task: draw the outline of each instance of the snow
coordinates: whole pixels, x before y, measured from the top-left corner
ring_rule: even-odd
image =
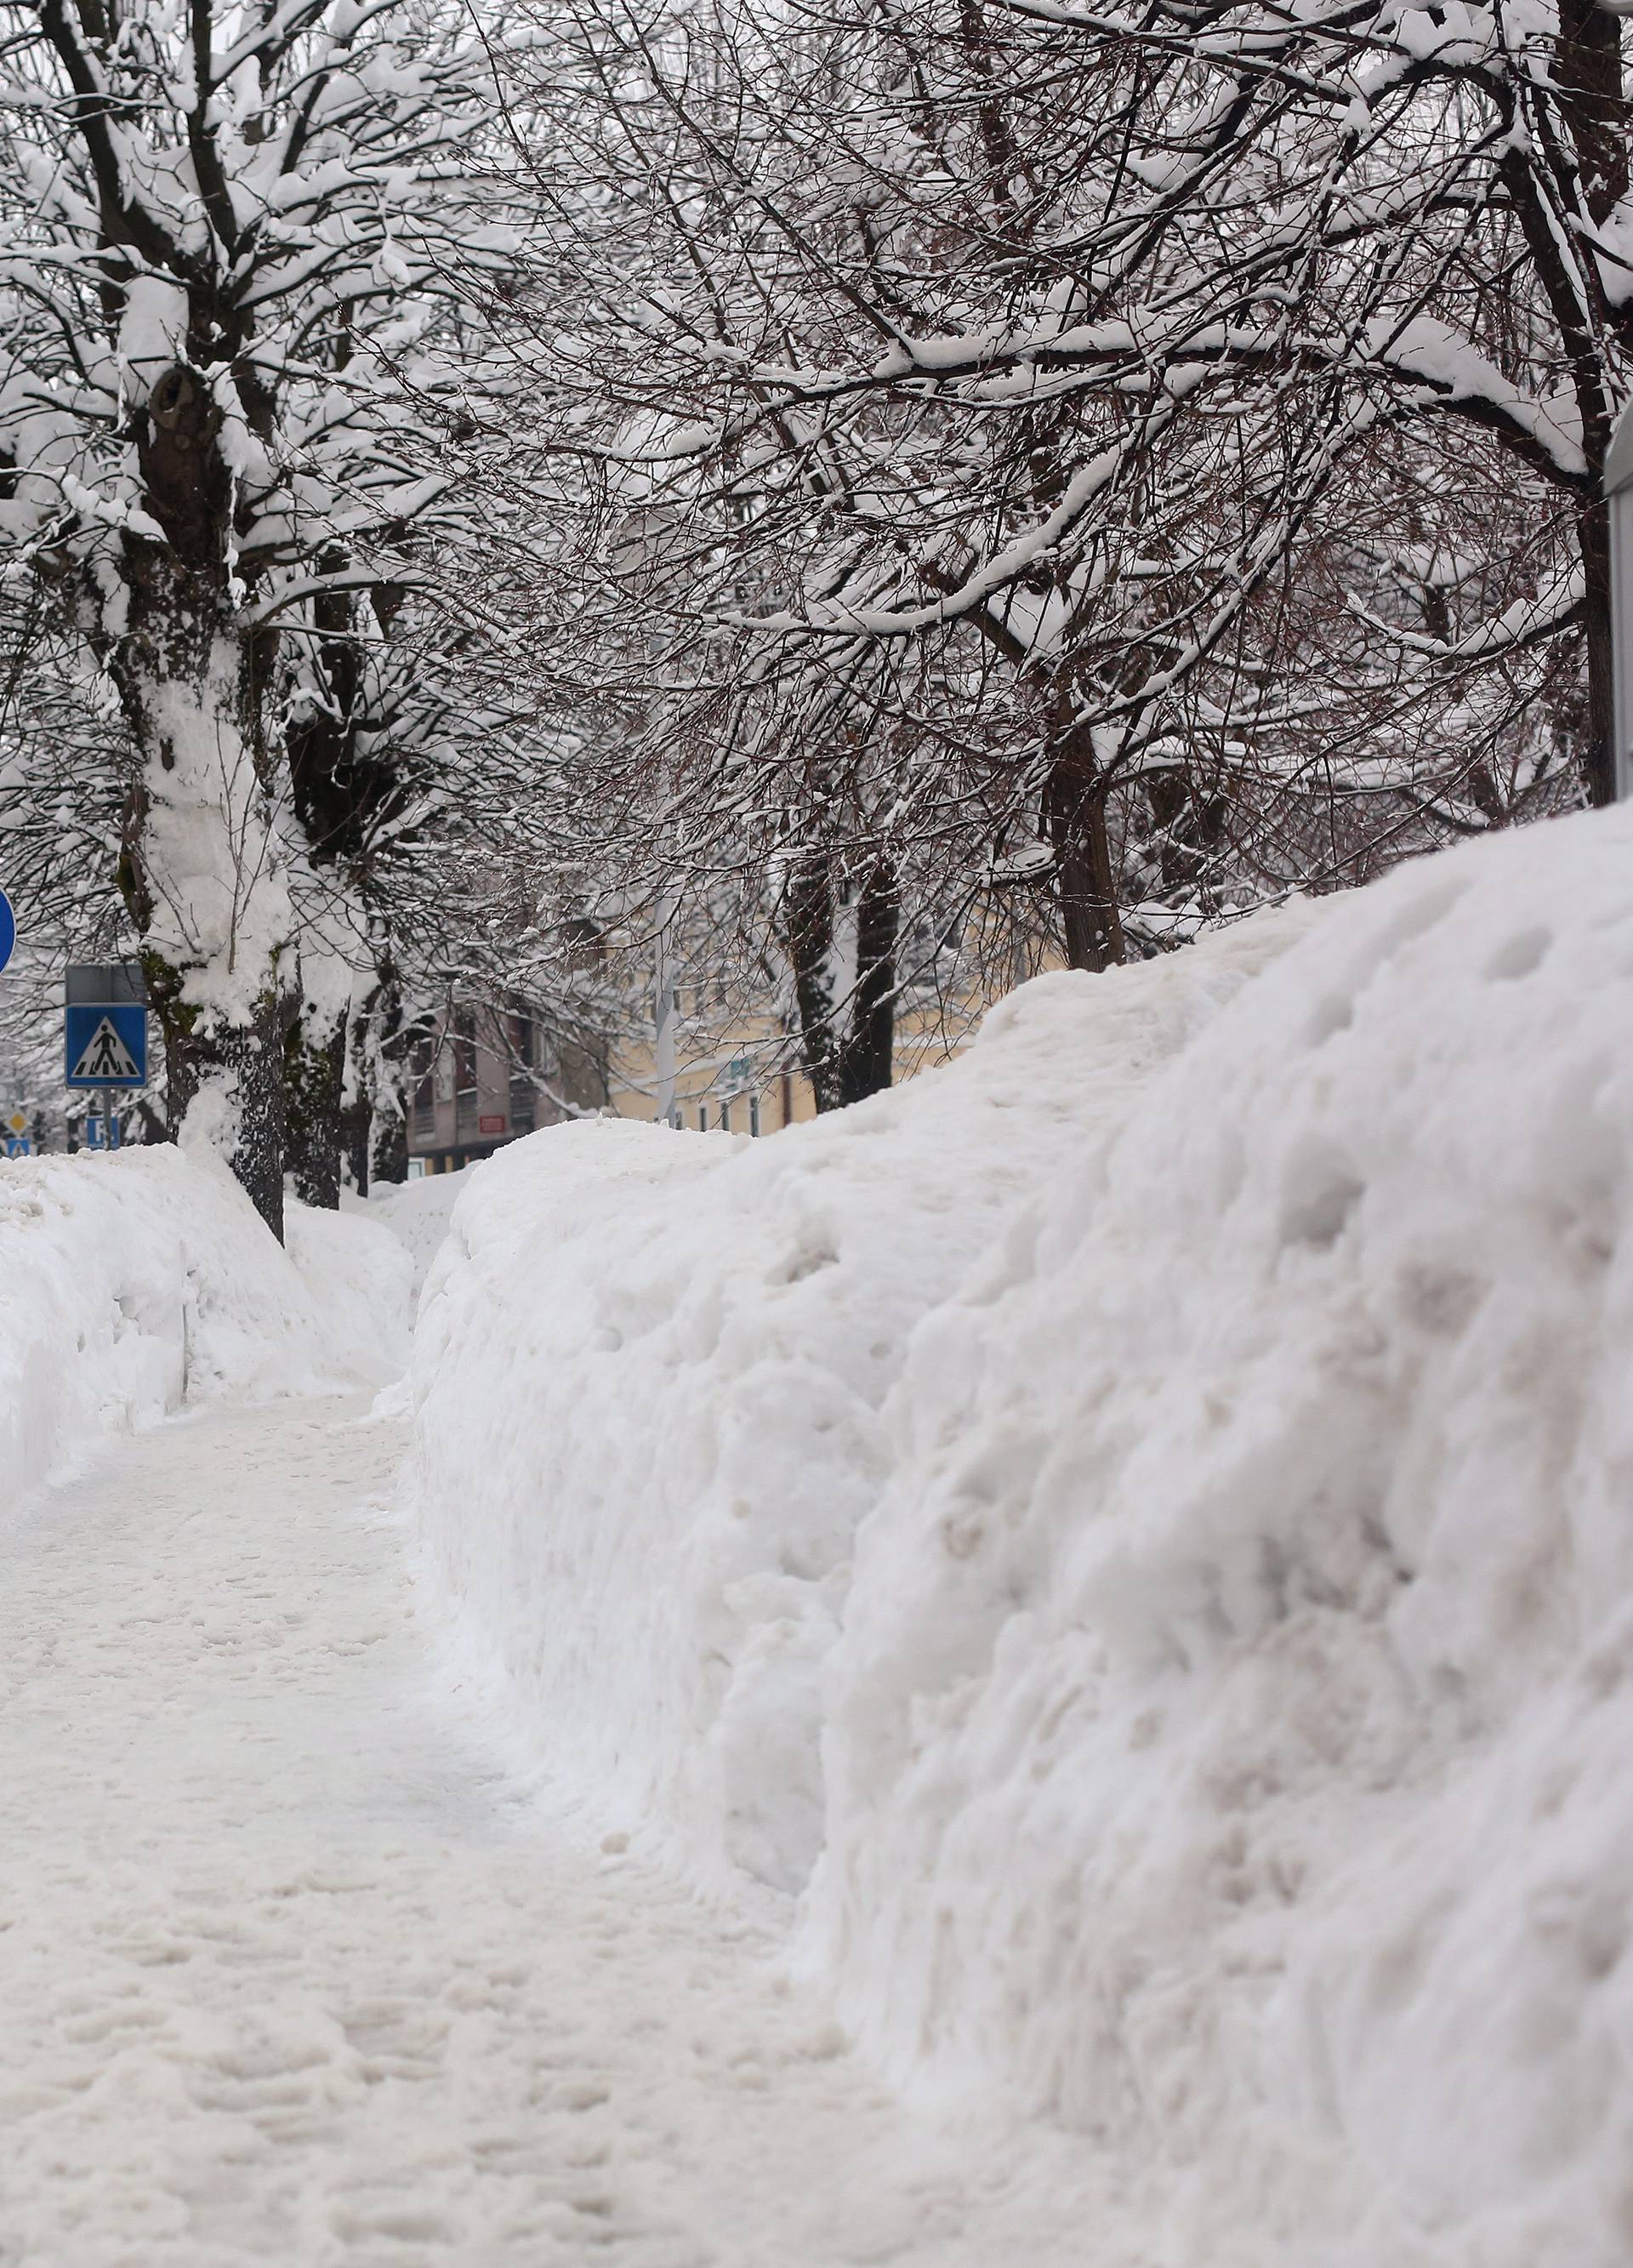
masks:
[[[416,1299],[427,1272],[447,1233],[451,1214],[475,1168],[473,1165],[454,1172],[426,1176],[400,1184],[384,1183],[371,1187],[365,1200],[346,1192],[343,1201],[346,1210],[357,1212],[391,1231],[406,1248],[413,1265],[413,1293]]]
[[[186,357],[189,315],[186,292],[177,283],[159,274],[134,276],[125,285],[123,312],[118,332],[118,358],[131,372],[136,397],[144,401],[163,372]]]
[[[272,1238],[227,1170],[205,1152],[186,1156],[166,1145],[8,1162],[0,1171],[0,1468],[9,1506],[42,1480],[79,1466],[112,1436],[150,1425],[184,1401],[263,1397],[385,1382],[407,1359],[411,1266],[395,1239],[369,1223],[287,1205],[285,1248]]]
[[[0,2254],[10,2268],[239,2268],[253,2260],[328,2268],[985,2268],[1007,2258],[1076,2263],[1090,2191],[1062,2151],[1004,2160],[906,2115],[845,2051],[827,2009],[789,1985],[776,1941],[737,1919],[704,1915],[686,1895],[554,1812],[500,1769],[484,1724],[433,1667],[392,1495],[399,1433],[360,1420],[364,1403],[212,1406],[150,1432],[0,1531],[0,1696],[6,1766],[0,1786],[0,2003],[5,2009]]]
[[[18,1161],[0,1174],[0,1997],[8,2011],[3,2259],[570,2262],[658,2268],[1082,2263],[1099,2268],[1620,2268],[1633,2244],[1633,1411],[1623,1381],[1633,1312],[1632,814],[1622,810],[1495,837],[1341,900],[1291,907],[1112,977],[1049,976],[1011,995],[960,1061],[864,1106],[759,1141],[598,1119],[547,1130],[467,1173],[382,1193],[342,1217],[291,1209],[282,1249],[208,1148]],[[405,1395],[299,1400],[388,1381],[406,1356],[413,1278],[429,1261]]]
[[[296,922],[287,880],[291,850],[265,811],[264,788],[242,723],[241,660],[226,638],[217,638],[200,684],[158,675],[142,689],[148,729],[144,859],[165,880],[147,935],[147,946],[186,973],[182,998],[229,1024],[249,1025],[260,1001],[274,988],[276,955],[288,946]]]
[[[1366,893],[1274,915],[1113,977],[1050,976],[1012,995],[963,1061],[859,1108],[759,1143],[592,1121],[512,1145],[470,1182],[424,1290],[412,1372],[415,1496],[427,1569],[468,1682],[600,1822],[715,1893],[794,1917],[802,1965],[884,2072],[939,2108],[1015,2135],[1040,2116],[1072,2130],[1115,2199],[1095,2216],[1107,2257],[1190,2264],[1614,2268],[1633,2250],[1633,1411],[1623,1382],[1633,1306],[1630,814],[1562,821],[1401,869]]]
[[[720,1880],[719,1858],[780,1889],[802,1884],[822,1836],[817,1669],[834,1639],[857,1528],[888,1467],[883,1410],[914,1323],[957,1285],[1053,1161],[1064,1173],[1083,1141],[1074,1100],[1044,1091],[1058,1034],[1048,1020],[1001,1057],[993,1049],[853,1111],[762,1141],[598,1119],[548,1130],[499,1151],[472,1182],[423,1292],[410,1387],[420,1406],[418,1484],[442,1579],[482,1647],[494,1645],[530,1711],[614,1804],[621,1827],[649,1822],[702,1880]],[[1165,962],[1166,1017],[1113,1018],[1097,1048],[1108,1070],[1187,1031],[1289,924],[1284,916],[1213,958]],[[950,1141],[945,1086],[971,1101]]]

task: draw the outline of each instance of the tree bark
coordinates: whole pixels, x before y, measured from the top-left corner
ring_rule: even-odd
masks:
[[[1070,967],[1098,973],[1125,959],[1125,943],[1111,860],[1106,809],[1107,787],[1085,729],[1070,724],[1063,730],[1043,793],[1043,820],[1055,855],[1065,957]]]
[[[1582,514],[1579,539],[1584,573],[1585,639],[1587,681],[1588,740],[1580,760],[1588,801],[1593,807],[1607,807],[1615,801],[1613,629],[1608,507],[1602,500],[1585,507]]]
[[[292,922],[283,873],[283,850],[273,821],[263,711],[268,652],[235,622],[230,574],[231,477],[219,453],[219,416],[202,375],[180,364],[163,374],[135,421],[147,508],[163,536],[126,531],[123,538],[129,603],[127,633],[112,646],[110,666],[142,763],[127,802],[119,873],[165,1042],[170,1123],[204,1106],[209,1139],[221,1149],[273,1234],[283,1236],[284,962]]]
[[[369,1129],[365,1188],[379,1182],[394,1184],[406,1182],[408,1160],[408,1120],[406,1108],[389,1107],[377,1100],[371,1113]]]
[[[1614,424],[1614,398],[1607,382],[1606,332],[1626,331],[1626,319],[1607,306],[1591,259],[1563,255],[1553,199],[1541,195],[1534,173],[1541,162],[1529,132],[1502,159],[1498,169],[1512,196],[1539,281],[1553,314],[1576,400],[1587,475],[1578,508],[1578,539],[1584,575],[1584,614],[1587,690],[1587,740],[1578,760],[1588,802],[1601,808],[1615,800],[1615,728],[1608,510],[1603,496],[1603,472]],[[1554,99],[1575,160],[1583,206],[1595,228],[1607,222],[1629,188],[1621,20],[1593,0],[1565,0],[1560,10]],[[1562,168],[1563,151],[1551,161],[1556,175]],[[1586,300],[1579,286],[1590,278]]]
[[[841,1105],[835,1060],[833,987],[834,912],[831,865],[826,853],[806,852],[791,869],[785,882],[783,909],[785,943],[792,968],[803,1065],[809,1079],[819,1116]]]
[[[889,1086],[892,1082],[900,907],[896,872],[892,862],[880,858],[867,872],[856,903],[856,965],[853,988],[847,1002],[835,998],[837,895],[832,860],[825,851],[808,852],[794,867],[784,889],[783,932],[793,970],[803,1062],[819,1114],[842,1108]]]
[[[180,998],[177,969],[163,955],[144,948],[143,957],[151,1005],[158,1018],[166,1053],[167,1101],[173,1134],[195,1104],[217,1103],[216,1123],[204,1126],[205,1138],[222,1152],[261,1217],[281,1241],[283,1237],[285,1120],[283,1005],[276,994],[263,995],[246,1019],[202,1028],[201,1012]]]
[[[338,1210],[342,1175],[342,1098],[345,1079],[349,1015],[343,1012],[326,1026],[307,1013],[291,1020],[285,1041],[286,1130],[285,1162],[301,1202],[319,1209]]]
[[[361,1196],[366,1196],[372,1182],[371,1142],[373,1115],[367,1096],[357,1095],[341,1112],[339,1124],[339,1149],[342,1184]]]
[[[841,1104],[849,1104],[890,1087],[893,1075],[896,983],[896,952],[900,924],[900,902],[895,869],[889,861],[880,860],[866,876],[857,906],[857,983],[840,1060],[838,1081]]]

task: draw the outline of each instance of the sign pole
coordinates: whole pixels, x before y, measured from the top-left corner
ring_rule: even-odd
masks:
[[[673,1125],[675,1113],[676,1063],[675,995],[672,952],[672,927],[675,909],[674,900],[666,898],[659,904],[654,938],[654,1060],[657,1123]]]
[[[1633,406],[1623,409],[1616,423],[1606,461],[1604,486],[1608,514],[1611,577],[1614,743],[1611,753],[1615,799],[1619,802],[1633,799]]]

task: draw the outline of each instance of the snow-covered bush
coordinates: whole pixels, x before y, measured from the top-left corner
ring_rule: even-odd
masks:
[[[853,1111],[759,1145],[595,1124],[534,1137],[474,1180],[427,1288],[415,1367],[422,1523],[473,1664],[497,1667],[534,1753],[580,1775],[611,1824],[648,1829],[717,1884],[735,1867],[804,1895],[803,1946],[856,2029],[905,2077],[1051,2116],[1106,2143],[1173,2260],[1221,2260],[1219,2228],[1254,2229],[1254,2260],[1610,2268],[1628,2257],[1633,2099],[1633,1403],[1624,1385],[1633,1322],[1633,815],[1564,821],[1403,869],[1376,887],[1109,976],[1048,978],[1006,1002],[964,1063]]]
[[[281,1248],[226,1168],[208,1154],[187,1157],[167,1145],[95,1155],[11,1161],[0,1170],[0,1509],[41,1480],[85,1461],[113,1433],[153,1422],[186,1399],[327,1392],[382,1382],[400,1368],[407,1351],[412,1263],[398,1240],[371,1223],[289,1204]]]

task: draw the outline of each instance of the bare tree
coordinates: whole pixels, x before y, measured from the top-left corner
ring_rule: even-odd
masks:
[[[576,698],[625,698],[648,719],[629,770],[649,780],[637,863],[753,863],[793,880],[783,934],[817,999],[832,921],[814,878],[835,871],[842,902],[886,855],[904,905],[978,895],[986,916],[1050,895],[1067,959],[1087,968],[1176,941],[1270,891],[1335,886],[1407,850],[1606,791],[1607,595],[1598,482],[1622,349],[1615,212],[1627,188],[1619,32],[1590,9],[1553,28],[1497,10],[1469,26],[1387,9],[1165,5],[1138,17],[1038,1],[917,0],[905,7],[552,9],[509,92],[519,170],[531,173],[541,231],[527,288],[504,311],[524,387],[514,432],[555,522],[531,571],[552,624],[550,672]],[[618,536],[635,512],[667,527],[661,587]]]
[[[410,0],[340,11],[307,0],[264,8],[193,4],[183,18],[159,0],[45,0],[0,7],[0,98],[9,123],[0,181],[10,250],[0,287],[0,444],[4,544],[28,569],[58,630],[78,640],[116,697],[127,750],[115,873],[165,1037],[173,1112],[207,1093],[236,1171],[275,1230],[282,1219],[286,1019],[313,979],[300,968],[369,929],[324,812],[325,789],[307,712],[284,731],[289,652],[304,639],[331,692],[350,608],[414,578],[413,553],[454,507],[411,456],[394,366],[418,359],[421,387],[437,388],[435,328],[451,257],[480,261],[485,220],[464,187],[463,146],[481,116],[466,54],[438,8]]]

